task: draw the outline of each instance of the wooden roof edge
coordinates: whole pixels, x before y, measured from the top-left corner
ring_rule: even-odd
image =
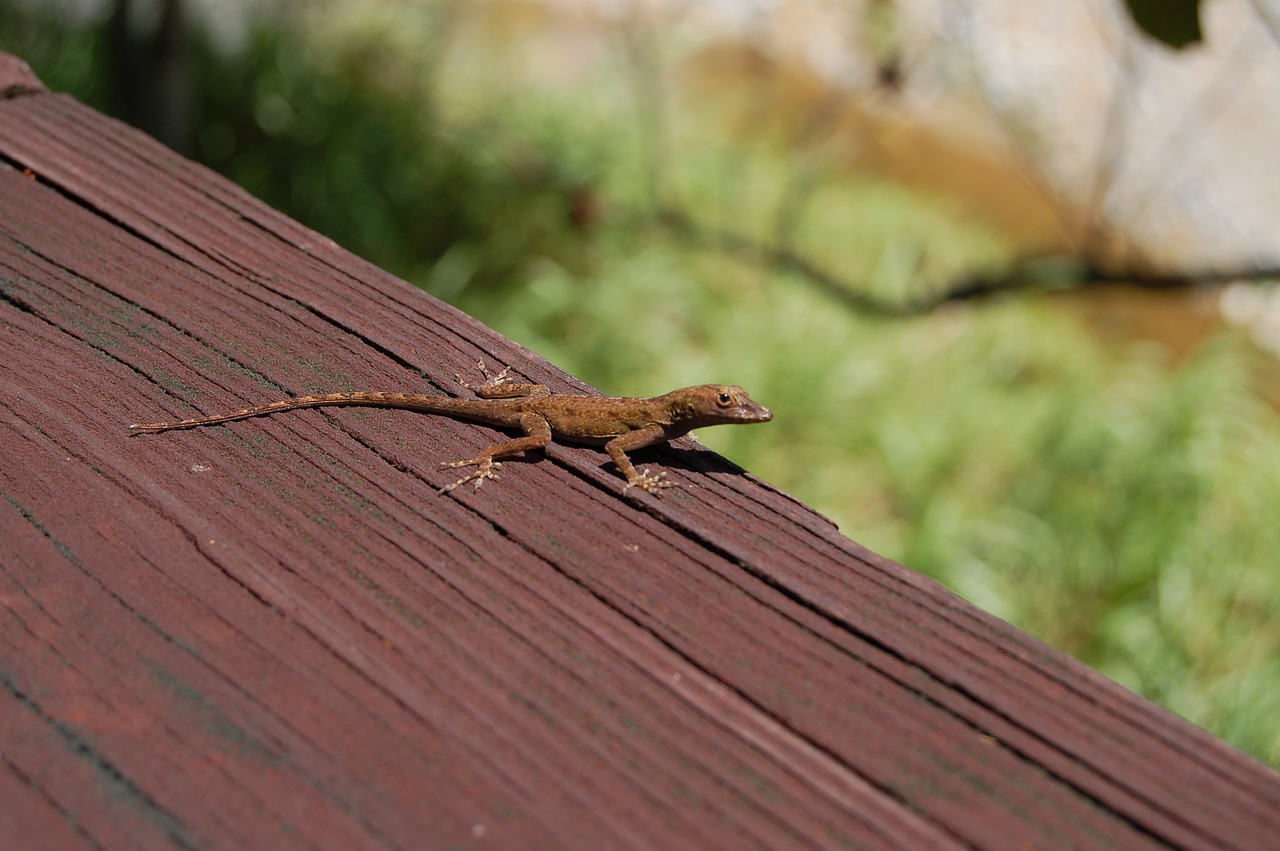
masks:
[[[47,92],[48,90],[24,60],[11,54],[0,52],[0,100],[30,94]]]

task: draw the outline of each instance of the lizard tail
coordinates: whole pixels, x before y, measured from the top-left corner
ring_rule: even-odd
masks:
[[[248,408],[228,413],[174,421],[154,423],[137,423],[127,426],[134,433],[152,433],[212,425],[292,410],[328,406],[355,406],[398,407],[429,411],[438,410],[446,406],[449,400],[445,397],[436,397],[413,394],[382,392],[364,392],[335,393],[300,397]]]

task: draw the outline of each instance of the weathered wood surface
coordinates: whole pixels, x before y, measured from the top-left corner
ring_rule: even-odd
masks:
[[[196,431],[129,437],[124,424],[220,411],[287,395],[348,388],[456,392],[451,378],[482,358],[562,390],[582,385],[482,325],[350,255],[208,172],[66,97],[46,92],[9,59],[0,69],[0,489],[0,834],[11,847],[457,848],[462,847],[1275,848],[1280,841],[1280,778],[1269,769],[840,534],[823,518],[691,443],[639,455],[686,486],[656,498],[630,491],[598,450],[556,447],[536,463],[508,463],[499,482],[437,495],[456,472],[435,467],[493,441],[492,429],[399,411],[316,409]]]

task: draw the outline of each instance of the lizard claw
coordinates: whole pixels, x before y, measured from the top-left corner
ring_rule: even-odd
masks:
[[[651,475],[646,467],[638,472],[633,480],[629,480],[624,490],[634,487],[639,487],[651,494],[658,496],[662,488],[677,487],[677,483],[664,480],[667,475],[666,471]]]
[[[477,365],[479,370],[485,378],[482,387],[497,387],[509,381],[508,374],[511,371],[509,365],[496,375],[491,376],[488,372],[483,361],[479,361]]]
[[[492,376],[489,373],[483,360],[477,361],[477,368],[486,381],[479,385],[473,385],[465,380],[457,373],[455,373],[455,378],[460,385],[465,388],[473,391],[477,391],[483,388],[491,388],[499,386],[509,381],[508,375],[510,367],[504,368],[499,374]]]
[[[445,462],[440,464],[440,469],[464,467],[477,464],[477,470],[440,489],[441,494],[451,491],[459,486],[471,481],[475,482],[474,490],[478,491],[486,479],[495,479],[499,478],[496,471],[502,466],[501,462],[495,462],[486,457],[464,460],[453,462]]]

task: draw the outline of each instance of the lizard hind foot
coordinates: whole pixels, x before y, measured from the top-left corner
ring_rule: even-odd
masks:
[[[510,367],[506,367],[496,375],[490,375],[483,360],[477,363],[477,368],[485,380],[479,385],[473,385],[456,373],[454,377],[461,386],[472,391],[477,391],[497,387],[508,382],[509,378]]]
[[[440,469],[457,468],[473,465],[478,465],[476,470],[439,490],[440,494],[446,493],[470,481],[475,481],[474,490],[478,491],[486,479],[498,479],[497,470],[501,468],[501,462],[496,462],[486,457],[464,460],[453,462],[445,462],[440,464]]]
[[[637,472],[636,476],[626,484],[624,491],[633,487],[639,487],[647,492],[656,496],[660,495],[661,488],[678,487],[678,483],[664,480],[668,473],[662,472],[652,475],[646,468]]]

